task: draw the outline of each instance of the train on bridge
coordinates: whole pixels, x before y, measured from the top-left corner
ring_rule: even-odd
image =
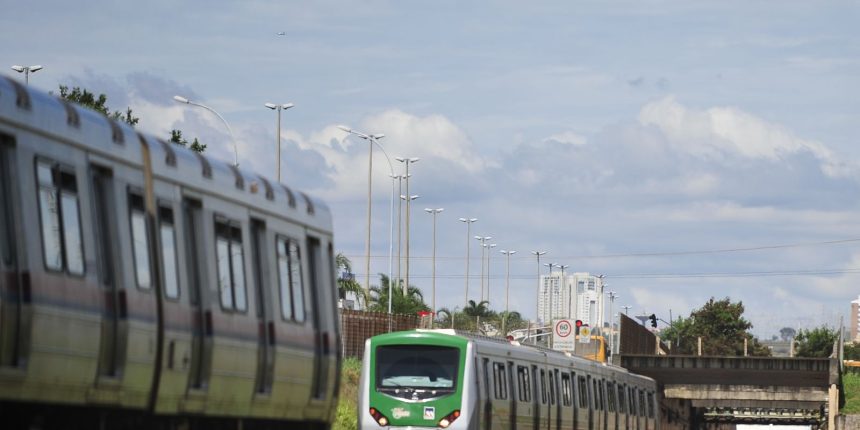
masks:
[[[328,428],[333,419],[340,368],[339,326],[337,320],[332,221],[329,209],[321,201],[259,175],[138,132],[106,117],[0,76],[0,414],[4,428]]]

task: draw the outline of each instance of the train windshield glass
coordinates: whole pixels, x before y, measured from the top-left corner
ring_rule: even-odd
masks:
[[[456,385],[459,366],[459,352],[458,348],[421,345],[395,345],[378,347],[376,351],[376,382],[377,388],[387,389],[408,388],[453,389]]]

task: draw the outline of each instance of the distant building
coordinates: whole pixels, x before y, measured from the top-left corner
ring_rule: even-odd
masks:
[[[555,271],[548,275],[541,275],[540,280],[540,287],[538,301],[538,316],[540,321],[547,324],[554,319],[568,318],[581,320],[592,327],[603,327],[604,317],[603,279],[599,276],[594,276],[584,272],[578,272],[565,275],[563,280],[561,271]]]
[[[851,312],[850,317],[851,321],[850,330],[851,341],[856,342],[860,341],[858,337],[860,334],[860,330],[858,330],[858,326],[860,326],[860,296],[858,296],[858,299],[851,302]]]

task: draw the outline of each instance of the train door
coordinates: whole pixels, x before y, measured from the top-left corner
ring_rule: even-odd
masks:
[[[605,387],[607,420],[607,429],[613,430],[617,430],[617,411],[615,386],[614,382],[606,381]]]
[[[490,383],[489,362],[489,358],[481,358],[481,377],[479,378],[479,388],[483,414],[481,420],[483,425],[481,426],[486,430],[490,430],[492,427],[492,414],[493,410],[492,405],[492,401],[490,395]],[[494,387],[495,394],[498,394],[498,386]]]
[[[201,287],[206,284],[204,277],[207,272],[205,268],[206,260],[201,253],[203,248],[202,241],[203,234],[202,225],[203,221],[202,204],[197,200],[184,198],[182,203],[185,250],[189,291],[189,300],[191,308],[192,338],[192,343],[188,384],[189,393],[195,391],[206,390],[209,384],[213,347],[213,327],[212,314],[209,308],[207,298],[203,293],[207,290]]]
[[[311,317],[314,333],[314,368],[312,376],[311,394],[313,399],[320,400],[324,398],[325,392],[328,362],[328,344],[327,339],[323,339],[321,331],[320,306],[320,298],[322,259],[320,240],[309,236],[307,240],[310,293],[311,307]]]
[[[27,341],[30,323],[30,300],[29,275],[20,273],[16,236],[18,230],[15,212],[16,202],[13,180],[21,177],[15,174],[13,159],[13,138],[0,134],[0,367],[26,368],[29,346]]]
[[[122,377],[126,356],[128,336],[128,307],[126,293],[116,269],[120,264],[120,248],[118,240],[118,232],[116,188],[113,173],[109,168],[91,165],[91,179],[98,253],[98,277],[102,292],[102,305],[101,338],[98,363],[98,381],[115,380]]]
[[[560,428],[575,428],[575,424],[574,417],[575,413],[573,383],[574,379],[571,378],[571,373],[562,371],[560,375]]]
[[[618,429],[626,429],[629,427],[628,416],[628,407],[626,399],[626,385],[618,383],[616,393],[617,391],[617,395],[618,423]]]
[[[251,222],[253,253],[256,306],[258,322],[258,359],[255,386],[256,393],[266,395],[271,393],[274,373],[275,329],[270,306],[270,277],[267,264],[270,253],[266,248],[266,226],[264,221],[253,218]]]
[[[522,427],[534,429],[535,422],[534,421],[536,407],[533,398],[536,394],[534,390],[531,376],[529,368],[524,365],[516,365],[517,390],[516,407],[517,412],[516,416],[517,422],[517,426],[522,425]]]
[[[517,399],[514,390],[515,385],[513,373],[514,365],[513,361],[507,361],[507,368],[504,376],[509,388],[506,393],[509,399],[509,404],[510,406],[508,420],[510,430],[517,430]]]

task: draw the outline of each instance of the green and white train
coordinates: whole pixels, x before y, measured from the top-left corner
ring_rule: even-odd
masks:
[[[358,410],[359,429],[400,428],[492,429],[524,430],[529,429],[621,429],[656,430],[660,425],[656,383],[653,379],[630,373],[622,368],[592,361],[564,353],[451,330],[417,330],[384,334],[368,339],[365,344]]]

